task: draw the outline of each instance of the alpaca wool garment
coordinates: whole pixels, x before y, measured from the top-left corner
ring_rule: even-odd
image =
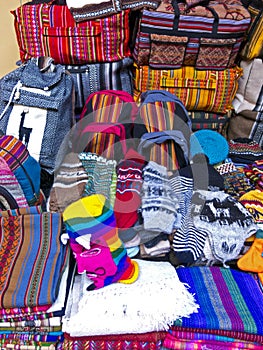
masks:
[[[202,129],[195,132],[191,135],[190,140],[190,154],[193,158],[193,156],[198,153],[204,153],[208,158],[209,164],[214,165],[219,163],[225,160],[228,156],[229,148],[227,140],[219,133],[215,131],[206,129]]]
[[[135,151],[130,149],[125,156],[123,160],[119,162],[116,169],[117,173],[116,200],[115,201],[114,210],[116,221],[118,228],[124,229],[132,227],[138,219],[138,215],[137,211],[141,204],[141,190],[143,181],[142,176],[143,167],[145,166],[145,162],[144,157]]]
[[[49,210],[55,212],[63,212],[68,205],[74,202],[82,197],[88,177],[82,164],[78,157],[78,154],[72,152],[66,155],[56,174],[50,193],[49,202]]]
[[[177,258],[175,259],[170,259],[173,265],[190,264],[197,260],[202,255],[207,235],[206,230],[198,228],[194,225],[191,210],[192,200],[194,188],[194,182],[192,178],[177,175],[173,175],[168,179],[177,198],[178,198],[179,204],[178,214],[180,215],[181,221],[173,236],[171,258]]]
[[[81,152],[78,156],[87,174],[88,179],[85,185],[85,190],[83,195],[100,194],[104,195],[111,203],[112,206],[115,201],[115,193],[114,189],[116,186],[116,161],[107,159],[94,153],[88,152]]]
[[[257,141],[247,138],[239,138],[231,140],[228,142],[229,146],[229,156],[232,160],[234,163],[243,165],[252,163],[256,161],[257,160],[262,160],[263,156],[263,150]]]
[[[214,256],[224,264],[228,261],[233,260],[237,258],[243,246],[246,239],[254,234],[257,230],[257,226],[254,222],[253,217],[247,209],[233,197],[228,195],[223,191],[218,191],[214,192],[208,191],[195,191],[193,195],[192,204],[192,213],[194,225],[199,229],[203,229],[207,232],[212,250]]]
[[[170,184],[168,180],[167,168],[152,161],[150,161],[143,169],[143,181],[141,201],[141,207],[144,229],[162,232],[169,234],[173,231],[173,225],[176,218],[176,211],[178,204],[175,198]]]

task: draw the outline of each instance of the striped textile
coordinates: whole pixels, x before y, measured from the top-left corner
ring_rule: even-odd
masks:
[[[259,57],[263,58],[263,5],[262,1],[253,0],[248,2],[248,6],[247,8],[251,16],[251,22],[246,34],[245,42],[244,42],[242,50],[240,52],[240,56],[245,60],[251,60],[255,58]]]
[[[162,135],[168,135],[167,131],[176,130],[181,131],[183,136],[185,136],[185,147],[189,148],[188,144],[191,130],[189,126],[187,113],[181,108],[180,103],[174,100],[167,101],[158,98],[158,91],[156,94],[156,102],[151,100],[147,103],[147,97],[144,103],[140,105],[139,111],[140,117],[146,128],[148,133],[152,133],[162,131],[167,132]],[[150,151],[150,157],[149,159],[168,168],[170,170],[175,170],[184,166],[187,165],[185,158],[189,156],[188,152],[184,152],[180,145],[173,140],[169,139],[159,144],[153,142]]]
[[[248,350],[251,349],[258,350],[262,350],[263,345],[258,342],[250,342],[237,339],[233,337],[229,337],[221,335],[192,332],[171,330],[167,334],[164,340],[163,345],[161,349],[164,350],[172,349],[175,350],[200,350],[207,349],[230,350],[244,349]]]
[[[221,114],[217,113],[208,113],[204,111],[190,111],[189,114],[192,124],[192,131],[195,131],[203,129],[209,129],[214,130],[220,133],[222,133],[223,128],[225,124],[226,124],[230,117],[230,113]]]
[[[150,90],[157,90],[159,89],[168,91],[177,96],[184,104],[188,111],[203,111],[217,113],[226,113],[232,109],[232,103],[238,87],[238,80],[242,73],[242,69],[236,65],[234,68],[225,69],[217,71],[215,70],[198,70],[193,67],[188,66],[178,69],[165,70],[159,69],[153,69],[148,66],[139,66],[134,62],[134,99],[139,103],[141,93]]]
[[[26,214],[9,216],[1,213],[0,221],[0,307],[4,309],[9,308],[18,308],[51,305],[56,299],[58,291],[57,288],[64,265],[68,250],[66,246],[62,246],[60,242],[60,235],[62,227],[62,220],[60,214],[46,212],[38,214]],[[12,210],[11,214],[16,214]]]
[[[180,68],[183,66],[194,66],[199,69],[226,69],[234,66],[236,58],[242,42],[251,20],[250,14],[240,1],[233,2],[228,0],[223,1],[209,2],[209,9],[204,6],[188,6],[188,2],[173,2],[173,6],[163,1],[155,12],[148,9],[143,9],[141,17],[139,27],[136,38],[133,56],[138,65],[148,65],[152,68],[159,69],[171,69]],[[213,16],[218,16],[217,21]]]
[[[44,56],[52,57],[56,63],[65,64],[81,64],[117,61],[131,55],[128,44],[129,36],[129,9],[116,14],[95,20],[86,21],[79,23],[75,22],[71,13],[67,6],[57,5],[48,3],[40,4],[34,4],[28,3],[19,7],[13,11],[15,30],[20,51],[20,57],[23,62],[33,57]]]
[[[196,300],[200,307],[199,312],[191,315],[189,318],[183,318],[174,322],[174,326],[180,326],[182,331],[186,327],[199,329],[199,331],[203,329],[212,330],[219,330],[235,332],[260,336],[262,343],[263,337],[263,311],[262,307],[263,299],[263,293],[255,276],[251,274],[233,269],[213,266],[211,267],[190,267],[178,268],[177,271],[180,281],[190,286],[189,291],[195,295]]]
[[[65,350],[92,350],[96,349],[101,350],[114,350],[118,349],[123,350],[131,350],[135,349],[140,350],[160,350],[162,342],[165,336],[166,332],[161,331],[159,332],[151,332],[139,334],[129,334],[107,335],[95,336],[71,337],[68,333],[64,333],[64,337],[63,348]]]

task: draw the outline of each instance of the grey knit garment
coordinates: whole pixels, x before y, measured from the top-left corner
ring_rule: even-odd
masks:
[[[174,195],[168,179],[167,168],[152,161],[151,161],[143,168],[143,180],[141,202],[141,208],[144,226],[145,230],[149,230],[163,232],[169,234],[173,231],[173,225],[176,218],[176,211],[178,207],[178,203]]]
[[[248,210],[239,202],[233,197],[227,194],[223,191],[214,191],[216,192],[200,190],[194,192],[192,202],[192,215],[194,224],[196,227],[207,231],[213,255],[225,265],[226,262],[237,258],[244,244],[245,240],[257,231],[257,226]]]

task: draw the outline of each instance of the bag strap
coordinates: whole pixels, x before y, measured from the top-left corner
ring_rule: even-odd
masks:
[[[97,133],[110,134],[114,135],[118,137],[121,144],[122,150],[124,155],[127,153],[126,136],[125,128],[123,124],[117,123],[105,123],[93,122],[88,125],[82,130],[80,136],[79,134],[80,141],[82,137],[88,133]],[[92,141],[92,139],[88,138],[88,140],[84,140],[85,144],[86,145]],[[80,146],[79,144],[78,147]]]
[[[6,190],[6,188],[0,185],[0,198],[2,197],[4,197],[4,199],[8,204],[9,208],[7,208],[5,207],[5,203],[0,199],[0,211],[11,209],[19,209],[18,204],[17,202],[10,192]]]
[[[179,130],[165,130],[167,131],[155,132],[147,133],[143,135],[142,136],[141,140],[138,147],[138,153],[143,154],[144,150],[150,149],[153,145],[157,144],[161,144],[169,140],[174,141],[174,143],[179,145],[181,148],[183,152],[185,160],[188,165],[189,161],[189,146],[187,141],[185,137],[181,131]]]
[[[178,1],[186,4],[186,11],[188,11],[193,8],[197,6],[201,6],[204,7],[209,10],[212,14],[214,18],[212,34],[217,34],[219,21],[219,17],[216,11],[212,8],[208,6],[210,1],[208,0],[204,0],[197,3],[194,3],[190,5],[187,5],[187,1],[185,0],[181,1]],[[175,14],[174,19],[173,30],[176,31],[178,30],[180,16],[180,12],[177,0],[172,0],[172,4],[174,11]]]

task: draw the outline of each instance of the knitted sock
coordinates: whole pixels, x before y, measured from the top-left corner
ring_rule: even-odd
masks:
[[[256,233],[256,235],[253,243],[249,250],[237,261],[237,265],[240,269],[245,271],[262,273],[263,271],[263,230],[259,229]]]
[[[114,202],[114,196],[112,199],[112,189],[111,189],[113,177],[116,167],[116,161],[112,160],[108,160],[105,158],[96,154],[88,152],[83,152],[79,154],[79,159],[80,159],[87,174],[88,180],[85,187],[85,192],[84,190],[85,195],[89,195],[97,193],[98,194],[103,194],[107,199],[111,199],[111,202]]]
[[[145,161],[143,157],[133,150],[129,150],[126,155],[124,160],[119,163],[117,167],[117,180],[116,197],[115,201],[114,210],[115,215],[117,224],[118,227],[123,229],[132,227],[138,219],[137,209],[140,207],[141,201],[142,173],[143,166],[145,165]]]
[[[76,201],[82,197],[88,177],[78,157],[78,153],[70,153],[65,156],[62,164],[61,164],[55,177],[54,182],[51,189],[49,199],[49,210],[55,212],[63,212],[68,205]]]
[[[138,277],[138,267],[127,255],[126,250],[118,236],[118,228],[117,230],[114,214],[105,196],[98,194],[87,196],[82,198],[65,209],[63,216],[67,232],[71,240],[71,245],[77,261],[82,261],[78,271],[86,271],[89,278],[94,282],[95,288],[99,288],[116,282],[131,283]],[[80,248],[76,244],[80,245],[86,249],[84,256],[82,249],[80,254]],[[110,262],[108,251],[104,249],[105,247],[109,249],[111,260]],[[114,264],[116,269],[112,268]],[[98,252],[99,257],[95,252]]]
[[[152,161],[151,161],[144,167],[143,171],[142,202],[141,206],[144,228],[148,230],[163,232],[170,234],[173,229],[173,225],[176,218],[176,210],[178,206],[168,179],[167,168]]]

